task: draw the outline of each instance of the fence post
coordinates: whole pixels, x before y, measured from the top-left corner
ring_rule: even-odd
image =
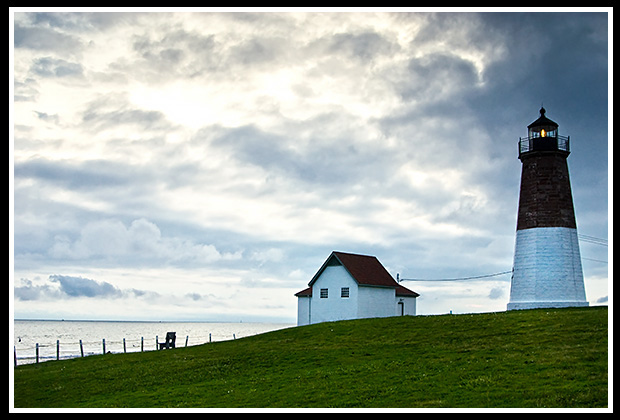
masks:
[[[187,347],[188,341],[188,334],[186,337],[185,343],[185,347]]]
[[[16,348],[16,347],[14,345],[14,365],[16,368],[17,364]]]
[[[39,343],[36,343],[36,362],[38,365],[39,361]]]
[[[57,340],[56,347],[57,352],[55,353],[57,353],[57,357],[56,360],[59,360],[59,355],[60,351],[59,346],[59,340]]]
[[[103,349],[103,354],[105,354],[106,353],[105,340],[106,339],[102,339]]]
[[[145,351],[144,350],[144,340],[142,336],[141,338],[141,352]]]
[[[80,347],[81,358],[82,357],[84,357],[83,346],[81,338],[79,341]]]
[[[125,354],[126,352],[126,342],[124,337],[123,339],[123,348]]]
[[[155,350],[158,350],[158,346],[159,348],[158,343],[158,337],[156,334],[156,345]]]
[[[209,343],[211,343],[211,333],[209,333]]]

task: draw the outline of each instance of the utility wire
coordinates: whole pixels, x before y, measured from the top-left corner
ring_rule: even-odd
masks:
[[[513,272],[510,270],[491,274],[475,276],[454,278],[429,279],[417,278],[402,278],[396,279],[400,282],[404,281],[431,282],[463,281],[494,277],[508,274]],[[608,246],[608,240],[587,235],[579,234],[578,235],[579,240],[603,246]],[[598,260],[582,257],[582,259],[604,263],[607,263],[607,261]]]
[[[591,243],[603,246],[608,246],[608,240],[606,239],[598,238],[586,235],[581,234],[577,234],[580,241]]]
[[[583,257],[581,257],[583,261],[584,260],[596,262],[607,264],[608,264],[608,261],[601,260],[589,258]]]
[[[491,274],[475,276],[455,278],[433,279],[411,278],[400,278],[400,281],[427,281],[431,282],[456,281],[473,280],[477,279],[493,277],[507,274],[512,273],[512,269],[508,271],[505,271]]]

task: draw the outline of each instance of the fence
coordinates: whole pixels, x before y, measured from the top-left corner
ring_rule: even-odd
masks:
[[[130,352],[139,352],[135,350],[138,346],[140,352],[151,351],[151,347],[147,342],[147,347],[145,350],[145,341],[143,336],[138,340],[127,340],[124,338],[120,341],[106,342],[105,338],[98,342],[83,342],[80,338],[79,342],[63,343],[64,356],[61,351],[61,341],[57,339],[55,344],[41,345],[37,342],[34,348],[19,348],[20,352],[30,353],[30,355],[20,356],[19,360],[33,361],[38,364],[40,361],[51,360],[69,359],[79,357],[84,357],[90,355],[112,353],[118,353],[121,351],[110,351],[111,346],[119,346],[122,342],[122,352],[127,354],[127,346],[130,345]],[[162,343],[159,340],[159,336],[155,336],[152,346],[152,350],[159,350]],[[16,345],[14,348],[14,366],[18,366],[18,358]],[[84,349],[84,345],[88,345],[91,350],[85,354]],[[189,335],[185,336],[185,347],[188,347]],[[93,351],[95,346],[99,346],[102,352]],[[208,343],[212,343],[212,337],[210,332],[208,338]],[[232,333],[232,338],[236,340],[236,335]],[[48,350],[55,348],[55,352]],[[45,354],[42,354],[44,349],[46,349]],[[206,343],[206,340],[201,343]],[[206,339],[206,337],[201,338]]]

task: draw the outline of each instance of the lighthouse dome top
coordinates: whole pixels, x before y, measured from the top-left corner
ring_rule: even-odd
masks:
[[[546,111],[544,107],[541,107],[540,112],[540,117],[535,121],[528,125],[528,129],[536,128],[541,127],[553,127],[557,129],[558,125],[557,123],[551,120],[545,116]]]

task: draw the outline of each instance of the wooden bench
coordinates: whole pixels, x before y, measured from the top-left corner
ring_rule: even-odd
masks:
[[[167,332],[165,342],[160,343],[156,343],[158,344],[158,348],[159,350],[164,349],[175,348],[176,334],[176,332]]]

